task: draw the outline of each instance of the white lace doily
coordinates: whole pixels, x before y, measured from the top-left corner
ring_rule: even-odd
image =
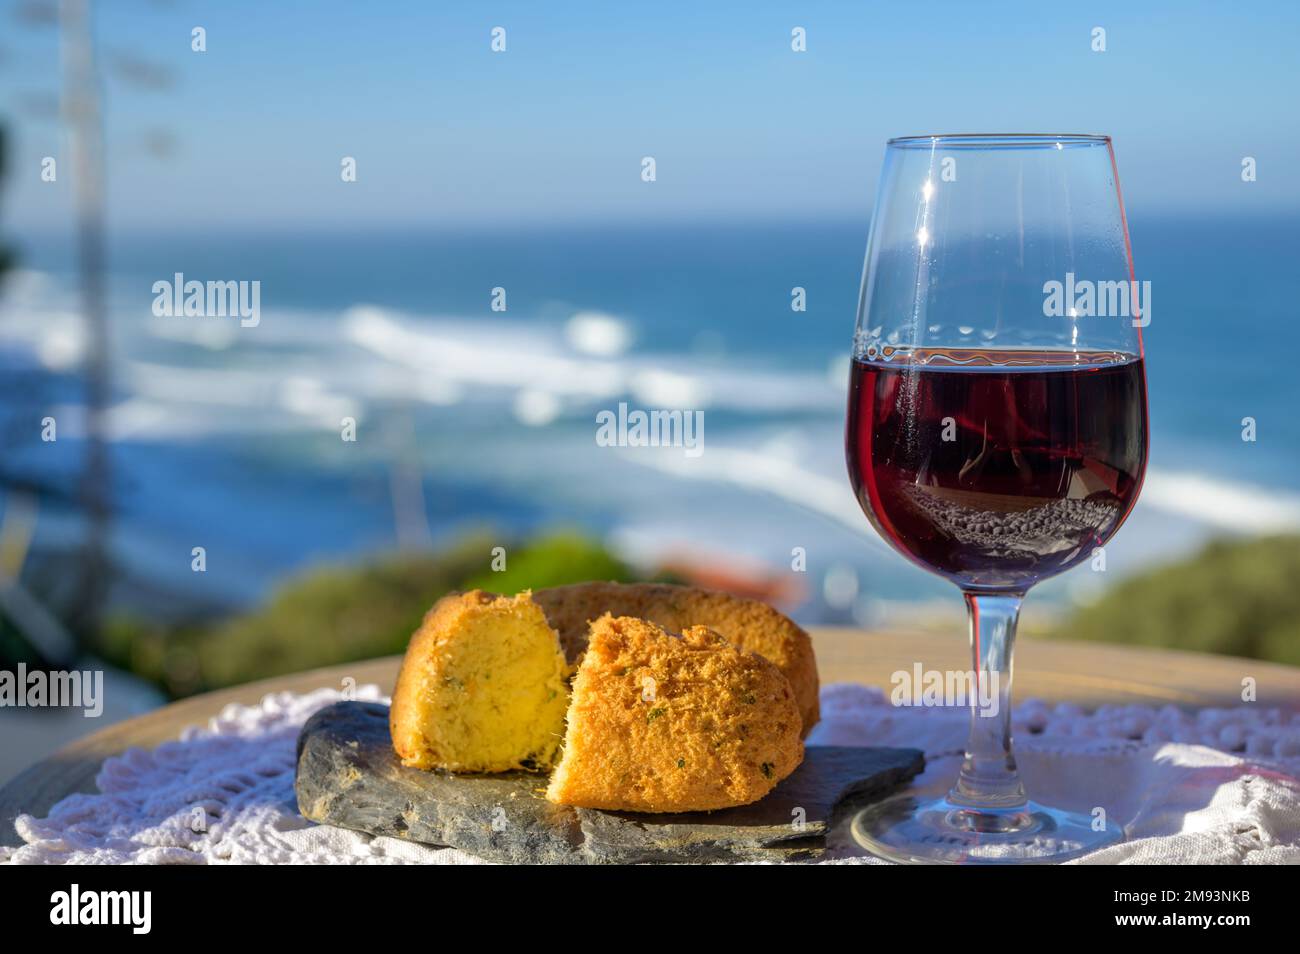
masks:
[[[1012,713],[1019,764],[1036,799],[1079,809],[1101,803],[1126,826],[1128,841],[1084,858],[1084,863],[1300,863],[1300,714],[1249,705],[1187,713],[1172,707],[1103,707],[1095,712],[1029,700]],[[22,815],[14,824],[25,845],[0,849],[0,861],[12,863],[478,863],[476,858],[454,849],[431,847],[309,823],[297,814],[293,789],[296,736],[309,715],[344,696],[340,691],[321,689],[305,695],[276,692],[252,707],[230,706],[210,722],[152,750],[134,749],[106,761],[97,778],[99,794],[75,794],[60,801],[44,819]],[[917,786],[942,789],[955,774],[966,730],[966,711],[947,708],[895,708],[878,689],[841,683],[822,690],[822,721],[808,740],[812,744],[912,746],[926,750],[928,765]],[[852,863],[872,860],[837,842],[826,860]],[[376,686],[365,686],[351,696],[360,700],[387,701]]]

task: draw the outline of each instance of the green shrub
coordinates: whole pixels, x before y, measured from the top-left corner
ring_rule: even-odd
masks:
[[[577,533],[557,533],[539,539],[515,551],[507,552],[504,568],[500,571],[480,570],[462,583],[464,589],[479,588],[490,591],[513,594],[525,589],[537,589],[590,580],[612,580],[626,582],[635,578],[630,568],[601,545]]]
[[[1107,590],[1099,602],[1078,611],[1052,634],[1061,637],[1219,653],[1300,665],[1300,536],[1284,535],[1241,541],[1214,541],[1196,556],[1128,579]]]

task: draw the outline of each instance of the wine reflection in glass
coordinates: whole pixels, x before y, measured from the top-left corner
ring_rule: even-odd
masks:
[[[853,834],[869,851],[896,861],[962,863],[1066,860],[1122,839],[1122,830],[1095,805],[1071,812],[1029,801],[1017,770],[1010,730],[1012,648],[1022,597],[1034,583],[1091,560],[1121,525],[1137,500],[1147,458],[1147,412],[1141,329],[1149,318],[1134,272],[1111,140],[1103,135],[1013,135],[911,136],[889,141],[869,240],[855,335],[846,438],[848,470],[859,502],[879,533],[910,560],[960,586],[968,608],[973,665],[970,733],[958,778],[946,797],[900,796],[864,810],[853,820]]]

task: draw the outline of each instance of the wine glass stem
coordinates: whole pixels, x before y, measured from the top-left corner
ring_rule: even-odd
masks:
[[[948,796],[951,802],[976,810],[1007,810],[1023,806],[1028,802],[1012,750],[1010,696],[1014,639],[1023,593],[978,593],[969,591],[964,593],[967,605],[973,664],[973,683],[975,690],[971,703],[970,733],[959,778]]]

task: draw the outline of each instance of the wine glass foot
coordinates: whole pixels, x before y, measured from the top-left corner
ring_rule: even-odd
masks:
[[[866,808],[854,818],[850,829],[857,843],[875,855],[898,863],[983,864],[1033,863],[1059,863],[1123,841],[1123,832],[1110,828],[1095,830],[1093,816],[1044,806],[1031,801],[1015,809],[977,810],[951,802],[948,798],[920,799],[914,796],[899,796]]]

